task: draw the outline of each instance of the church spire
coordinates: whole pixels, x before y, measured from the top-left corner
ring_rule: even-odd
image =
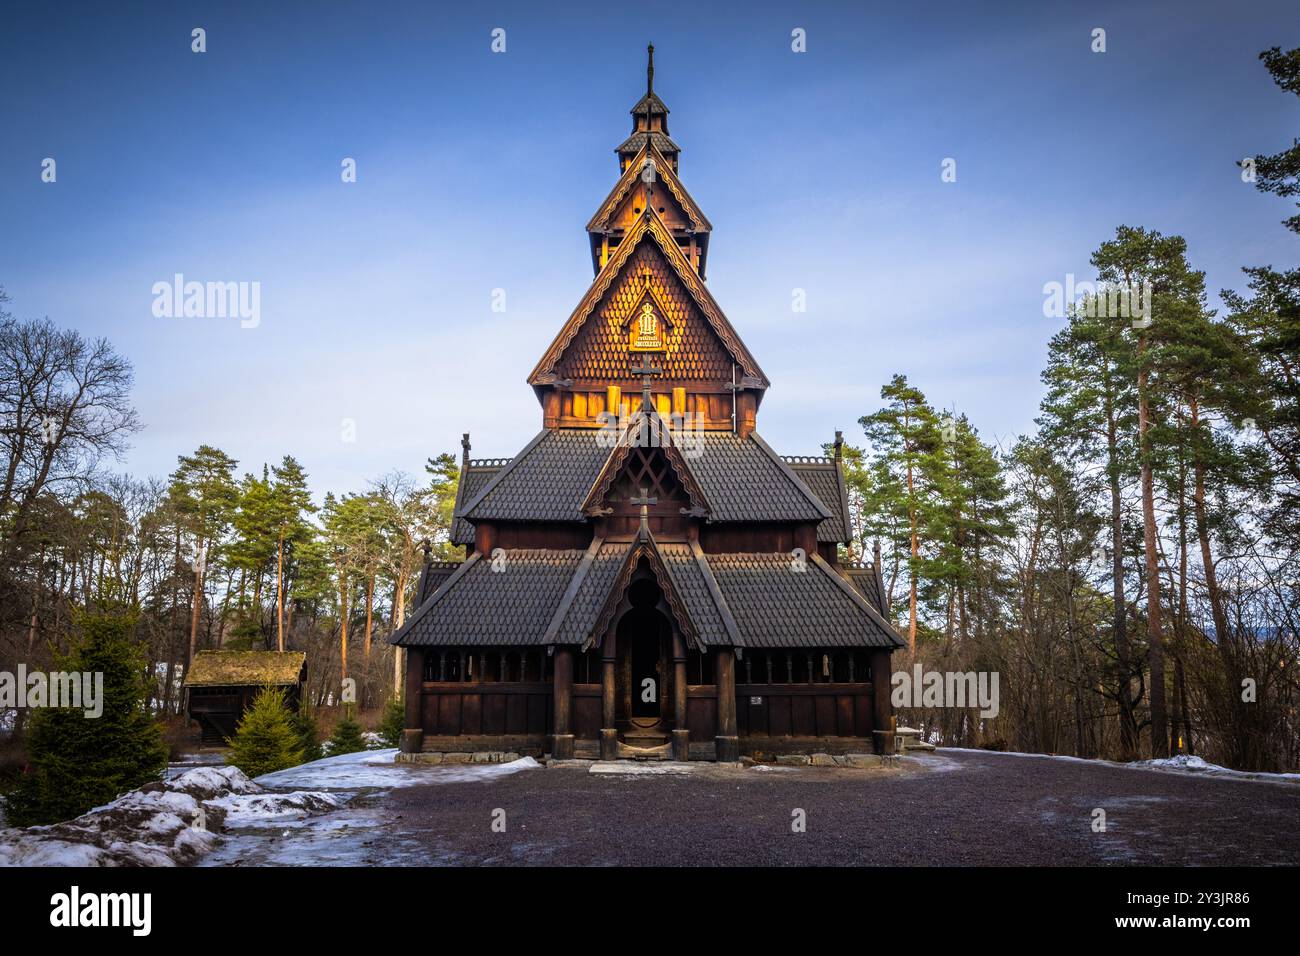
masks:
[[[649,140],[671,165],[676,172],[680,149],[668,135],[668,108],[654,91],[654,46],[651,42],[647,47],[647,86],[645,95],[635,104],[631,111],[633,122],[632,134],[616,150],[619,157],[620,171],[624,171]]]

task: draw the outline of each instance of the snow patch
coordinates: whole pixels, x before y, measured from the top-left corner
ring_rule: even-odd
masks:
[[[199,767],[167,780],[152,782],[72,820],[48,826],[0,830],[0,866],[171,866],[192,863],[216,847],[223,826],[270,818],[290,818],[337,809],[343,802],[330,794],[297,792],[285,794],[268,793],[235,767]]]
[[[650,776],[676,774],[690,774],[699,766],[683,763],[661,762],[656,763],[628,761],[600,761],[592,764],[589,769],[590,774],[610,774],[624,776]]]
[[[440,764],[396,763],[397,748],[387,748],[382,750],[357,752],[326,758],[258,777],[256,782],[264,786],[321,790],[389,789],[424,784],[488,780],[528,769],[539,768],[540,764],[530,756],[502,764]]]

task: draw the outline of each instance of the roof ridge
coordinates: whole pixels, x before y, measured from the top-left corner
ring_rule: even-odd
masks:
[[[562,625],[594,561],[595,556],[603,545],[604,539],[598,535],[594,537],[572,578],[542,638],[541,644],[549,645]]]
[[[701,571],[711,596],[728,633],[732,638],[733,646],[746,646],[737,624],[708,562],[707,557],[696,539],[689,542],[692,555]]]
[[[787,475],[805,497],[822,515],[824,520],[835,517],[829,510],[795,472],[788,463],[767,444],[757,431],[752,431],[747,438],[756,442]]]
[[[839,587],[860,607],[864,609],[877,625],[883,628],[887,634],[894,637],[897,641],[900,648],[907,645],[893,625],[888,622],[876,609],[866,597],[832,566],[818,554],[814,552],[809,556],[818,567],[831,577],[835,584]]]
[[[468,518],[468,514],[481,503],[488,493],[508,475],[548,434],[550,430],[543,428],[524,448],[496,473],[461,511],[461,516]]]
[[[466,574],[471,566],[475,564],[483,557],[482,552],[476,550],[461,563],[460,567],[449,576],[407,619],[399,629],[389,636],[388,644],[399,644],[399,639],[404,637],[425,614],[447,593],[450,588]]]

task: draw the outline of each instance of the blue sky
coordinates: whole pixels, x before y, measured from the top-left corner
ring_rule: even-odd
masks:
[[[162,476],[199,443],[217,444],[251,471],[290,452],[306,465],[316,492],[356,490],[390,469],[413,471],[472,431],[475,457],[512,456],[540,426],[540,410],[524,378],[592,280],[584,225],[618,175],[612,150],[630,131],[629,109],[644,90],[645,42],[656,43],[656,90],[668,104],[684,182],[713,222],[708,285],[772,381],[758,429],[783,454],[811,453],[839,427],[856,441],[858,417],[877,407],[880,384],[902,371],[938,405],[967,413],[988,440],[1032,430],[1048,340],[1060,322],[1043,316],[1043,283],[1090,276],[1088,253],[1125,223],[1183,235],[1211,290],[1242,287],[1242,265],[1295,265],[1300,242],[1278,223],[1295,209],[1241,182],[1236,159],[1283,150],[1300,131],[1300,101],[1277,90],[1256,57],[1263,48],[1300,46],[1300,22],[1292,2],[1228,3],[664,3],[651,4],[207,3],[8,5],[0,16],[0,277],[15,313],[106,336],[136,364],[135,402],[145,423],[123,468]],[[244,330],[235,319],[155,318],[151,287],[179,272],[194,280],[261,282],[261,325]],[[207,30],[207,53],[191,53],[191,28]],[[340,182],[342,158],[356,158],[358,182]],[[43,158],[57,159],[57,183],[40,182]],[[1107,52],[1090,52],[1092,28],[1106,29]],[[791,313],[793,288],[806,289],[808,312]],[[957,182],[940,182],[940,163],[957,159]],[[506,53],[491,53],[491,30],[506,29]],[[807,31],[807,53],[790,51],[793,28]],[[506,289],[507,312],[491,311],[492,289]],[[355,421],[355,441],[343,442],[343,419]]]

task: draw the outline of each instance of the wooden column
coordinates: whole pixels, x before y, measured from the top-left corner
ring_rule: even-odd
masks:
[[[891,652],[885,648],[870,651],[871,678],[873,693],[873,736],[877,753],[892,753],[894,749],[894,728],[891,697]]]
[[[423,674],[426,650],[421,647],[407,647],[404,698],[405,715],[403,732],[400,742],[400,750],[405,753],[417,753],[421,751],[423,743],[422,708],[422,692]]]
[[[718,652],[716,685],[717,691],[717,735],[715,739],[715,759],[720,762],[734,762],[739,760],[739,745],[737,733],[735,678],[735,653],[733,649],[725,648]]]
[[[572,702],[574,659],[574,651],[572,646],[557,646],[554,655],[553,699],[554,733],[552,745],[552,757],[559,759],[571,759],[574,754],[574,736],[572,732]]]
[[[606,654],[602,659],[602,722],[600,748],[601,759],[610,760],[617,758],[618,743],[615,722],[615,665],[613,635],[606,637]]]
[[[685,643],[680,633],[674,632],[672,641],[673,653],[673,692],[674,726],[672,733],[672,748],[674,760],[684,761],[689,760],[689,729],[687,723],[687,687]]]

